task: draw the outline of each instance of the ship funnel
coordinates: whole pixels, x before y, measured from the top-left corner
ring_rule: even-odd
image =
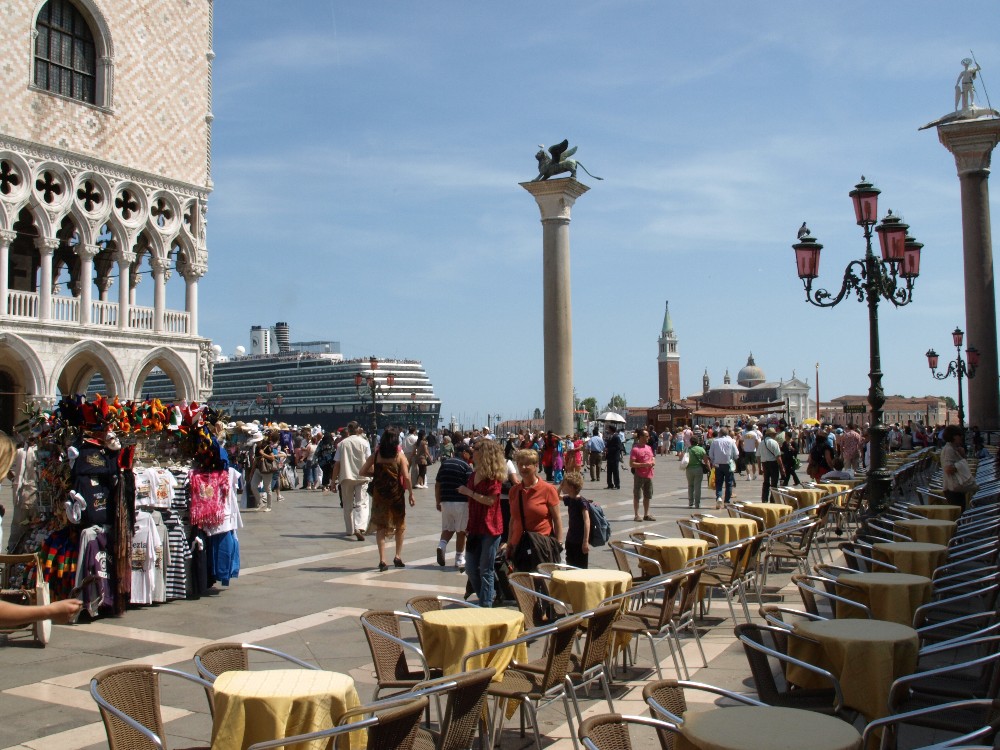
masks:
[[[278,344],[278,349],[280,353],[285,353],[290,351],[290,332],[288,324],[285,322],[277,322],[274,327],[275,336]]]

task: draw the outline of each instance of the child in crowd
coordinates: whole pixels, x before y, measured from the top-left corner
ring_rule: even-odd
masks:
[[[588,510],[589,501],[580,496],[584,481],[581,472],[573,471],[565,474],[560,485],[560,492],[563,496],[563,503],[567,506],[568,526],[565,542],[566,563],[572,566],[586,569],[588,565],[589,550],[590,518]]]
[[[821,481],[835,481],[839,479],[854,479],[854,473],[850,469],[846,470],[844,460],[838,456],[833,460],[833,470],[829,471],[822,475]]]

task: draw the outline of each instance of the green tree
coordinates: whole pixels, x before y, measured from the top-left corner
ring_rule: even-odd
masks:
[[[945,396],[944,398],[946,402],[947,407],[952,410],[957,410],[957,403],[953,398],[949,396]]]
[[[588,412],[588,416],[592,419],[596,416],[597,408],[597,398],[592,396],[582,399],[579,403],[579,408],[584,409]]]
[[[541,419],[542,417],[542,413],[541,409],[535,407],[533,415],[533,419]]]
[[[627,402],[625,396],[620,394],[613,394],[606,406],[605,409],[610,411],[619,412],[627,407]]]

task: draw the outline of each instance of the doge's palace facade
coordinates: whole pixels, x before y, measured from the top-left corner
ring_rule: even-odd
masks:
[[[173,380],[178,398],[203,401],[211,391],[211,343],[198,333],[198,282],[207,270],[206,223],[207,199],[212,187],[210,154],[211,138],[212,0],[8,0],[0,5],[0,163],[0,430],[16,422],[25,399],[51,403],[60,395],[84,392],[94,375],[100,372],[109,395],[139,399],[145,377],[157,366]]]

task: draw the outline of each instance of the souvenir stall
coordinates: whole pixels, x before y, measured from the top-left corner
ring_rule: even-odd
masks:
[[[243,474],[229,462],[220,415],[198,404],[165,404],[156,399],[133,403],[66,396],[52,411],[33,408],[24,424],[23,465],[30,467],[15,487],[15,502],[22,512],[11,532],[9,552],[38,555],[43,578],[54,600],[79,595],[89,616],[122,615],[128,607],[199,597],[217,582],[226,586],[239,572],[238,528],[242,526],[238,501]],[[34,587],[36,570],[24,569],[22,585]]]

